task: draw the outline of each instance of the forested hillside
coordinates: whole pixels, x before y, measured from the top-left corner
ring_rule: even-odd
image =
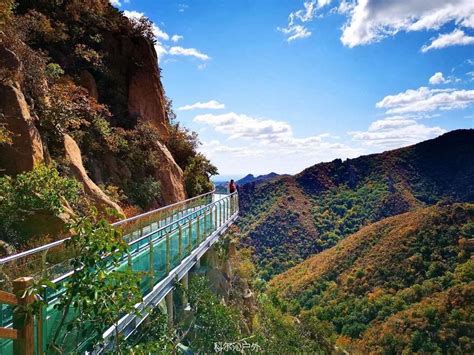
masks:
[[[363,226],[382,219],[442,201],[474,201],[474,130],[458,130],[416,145],[382,153],[351,159],[318,164],[305,170],[298,175],[281,177],[268,182],[247,184],[241,187],[240,194],[242,216],[239,222],[243,235],[241,243],[254,249],[256,262],[262,278],[267,279],[290,268],[316,253],[331,247]]]
[[[313,337],[325,338],[351,352],[362,353],[372,352],[379,353],[423,352],[428,353],[471,353],[474,348],[473,336],[474,322],[474,263],[471,256],[474,233],[474,204],[454,204],[422,208],[380,221],[363,228],[340,242],[335,247],[318,254],[275,278],[269,284],[269,292],[281,308],[297,316],[306,324],[316,324]]]

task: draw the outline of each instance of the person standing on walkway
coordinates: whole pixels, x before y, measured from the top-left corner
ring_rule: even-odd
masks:
[[[237,191],[237,187],[236,184],[233,179],[231,179],[228,186],[228,190],[229,194],[231,194]]]

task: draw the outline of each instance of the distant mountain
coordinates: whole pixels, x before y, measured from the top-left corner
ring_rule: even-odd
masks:
[[[272,172],[270,173],[265,175],[261,175],[256,177],[252,174],[249,174],[243,178],[237,181],[238,186],[239,185],[243,185],[252,182],[260,182],[274,178],[279,176],[279,174]]]
[[[439,202],[474,201],[474,130],[456,130],[437,138],[404,148],[343,161],[339,160],[315,165],[294,176],[283,176],[256,184],[245,184],[240,187],[241,216],[238,223],[242,232],[241,244],[254,249],[254,257],[262,278],[267,279],[288,269],[316,253],[333,246],[339,241],[358,230],[363,226],[385,218]]]
[[[279,304],[298,317],[306,324],[317,324],[308,337],[323,336],[350,353],[362,354],[367,353],[472,353],[474,342],[472,335],[474,304],[474,260],[467,240],[474,237],[474,204],[467,203],[422,208],[380,221],[365,227],[340,242],[334,247],[316,255],[273,279],[269,284],[269,292],[279,298]]]

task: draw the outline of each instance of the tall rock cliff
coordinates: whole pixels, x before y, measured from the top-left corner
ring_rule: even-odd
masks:
[[[99,189],[99,185],[113,185],[124,191],[132,202],[135,195],[141,196],[140,184],[154,178],[161,186],[161,194],[151,198],[150,206],[169,204],[186,198],[182,170],[176,163],[167,145],[169,138],[169,122],[166,108],[167,102],[161,81],[156,52],[151,40],[106,0],[67,0],[60,2],[45,0],[20,0],[16,10],[17,22],[0,32],[0,73],[9,72],[5,78],[0,77],[0,125],[11,133],[11,145],[0,144],[0,174],[15,174],[33,169],[35,165],[52,159],[60,165],[70,160],[70,153],[61,142],[65,136],[68,143],[74,142],[74,161],[81,163],[74,176],[84,184],[84,189],[94,203],[114,208],[121,212],[121,208]],[[65,100],[57,99],[57,91],[64,94]],[[44,87],[38,89],[40,81]]]

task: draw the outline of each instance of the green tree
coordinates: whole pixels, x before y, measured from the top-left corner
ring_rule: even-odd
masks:
[[[191,161],[184,171],[185,185],[188,196],[191,197],[195,196],[211,191],[213,187],[210,177],[214,175],[217,175],[218,171],[216,167],[210,163],[210,161],[203,155],[199,153],[191,159]]]
[[[239,340],[240,333],[238,323],[239,318],[236,312],[229,307],[219,302],[219,299],[212,292],[209,287],[209,281],[204,277],[200,276],[196,276],[190,279],[188,296],[191,309],[194,314],[194,323],[192,329],[186,339],[194,351],[202,353],[214,352],[214,344],[217,342],[234,342]]]
[[[3,240],[11,240],[14,238],[17,243],[21,241],[19,234],[23,223],[27,222],[28,218],[36,213],[40,213],[58,216],[65,211],[65,206],[76,206],[80,201],[80,185],[76,180],[69,178],[60,176],[58,171],[55,168],[44,165],[39,165],[29,172],[22,173],[14,177],[6,175],[0,178],[0,233]]]
[[[104,331],[112,326],[117,326],[118,322],[123,315],[137,312],[135,305],[142,301],[140,289],[140,275],[127,268],[123,269],[118,268],[122,263],[128,247],[120,232],[103,219],[97,221],[94,216],[81,218],[71,224],[72,237],[67,243],[67,247],[75,251],[74,256],[71,260],[71,268],[76,271],[64,282],[64,291],[55,307],[61,314],[61,318],[56,328],[52,342],[48,346],[51,351],[61,352],[74,350],[66,348],[65,338],[72,334],[86,335],[91,336],[92,344],[101,344]],[[114,353],[122,353],[124,344],[118,332],[113,336]]]
[[[161,195],[161,183],[153,178],[154,177],[149,176],[143,180],[132,184],[131,192],[129,194],[133,201],[137,204],[142,208],[146,209],[152,206],[154,202],[160,199]]]

